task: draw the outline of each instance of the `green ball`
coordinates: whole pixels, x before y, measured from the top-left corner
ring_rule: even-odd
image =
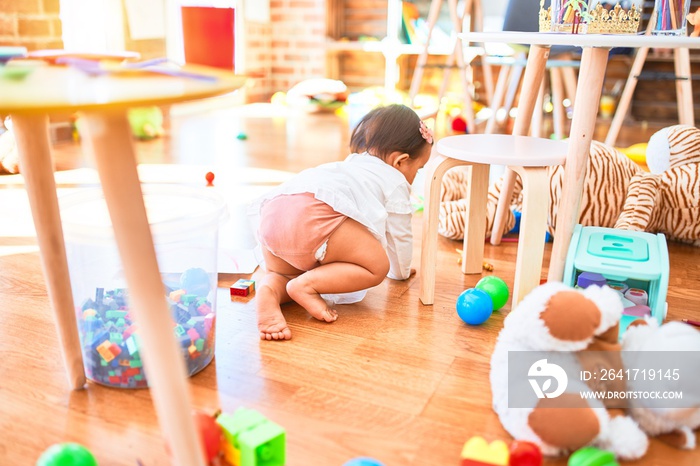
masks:
[[[98,466],[96,459],[88,449],[81,445],[76,443],[60,443],[53,445],[46,450],[37,461],[36,466]]]
[[[475,286],[475,288],[485,291],[491,298],[493,302],[493,309],[498,310],[505,305],[509,298],[509,292],[507,284],[500,278],[494,275],[490,275],[482,278]]]

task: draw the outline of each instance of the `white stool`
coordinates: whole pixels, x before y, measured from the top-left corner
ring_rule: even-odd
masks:
[[[549,198],[549,183],[546,167],[565,163],[568,142],[531,137],[496,134],[469,134],[442,138],[437,142],[434,154],[426,166],[425,195],[420,274],[420,299],[423,304],[430,305],[434,303],[438,231],[438,219],[442,179],[446,171],[456,166],[465,165],[471,166],[463,247],[462,272],[466,274],[481,273],[485,239],[487,194],[490,165],[506,165],[521,176],[523,187],[523,206],[512,298],[512,307],[516,305],[526,294],[539,285],[544,249]]]

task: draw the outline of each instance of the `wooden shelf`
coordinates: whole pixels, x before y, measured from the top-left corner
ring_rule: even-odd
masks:
[[[418,55],[424,50],[424,45],[418,44],[393,44],[383,41],[342,41],[344,40],[334,41],[330,40],[326,45],[326,50],[331,52],[354,51],[382,53],[393,56],[408,55]],[[430,55],[449,55],[451,51],[450,47],[440,46],[430,46],[428,50]],[[476,47],[470,47],[476,51],[482,48]]]

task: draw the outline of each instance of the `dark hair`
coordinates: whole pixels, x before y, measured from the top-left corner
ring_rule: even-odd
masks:
[[[414,110],[406,106],[398,104],[393,104],[386,106],[375,108],[365,115],[353,131],[350,141],[350,150],[355,153],[368,152],[372,155],[385,160],[387,156],[396,151],[409,154],[411,158],[418,158],[425,146],[430,144],[423,137],[420,130],[421,120]]]

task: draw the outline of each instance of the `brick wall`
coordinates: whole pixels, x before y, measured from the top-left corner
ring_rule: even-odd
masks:
[[[325,77],[326,0],[270,0],[270,24],[247,23],[245,27],[245,52],[246,72],[251,73],[261,73],[264,77],[257,80],[255,86],[248,90],[248,100],[266,101],[275,91],[285,91],[304,79]]]
[[[63,43],[61,37],[62,31],[59,16],[59,0],[0,0],[0,45],[11,46],[23,46],[30,50],[53,48],[63,48]]]

